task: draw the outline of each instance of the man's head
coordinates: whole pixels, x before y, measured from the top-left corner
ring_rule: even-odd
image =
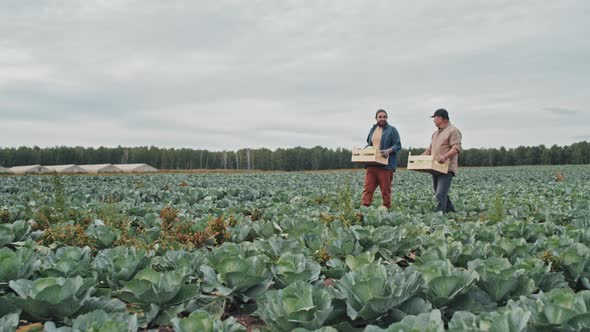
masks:
[[[442,109],[437,109],[432,117],[434,123],[437,128],[440,128],[445,125],[449,122],[449,117],[448,113],[446,109],[440,108]]]
[[[379,109],[376,113],[375,117],[377,122],[377,125],[381,127],[384,127],[387,123],[388,116],[386,111],[382,109]]]

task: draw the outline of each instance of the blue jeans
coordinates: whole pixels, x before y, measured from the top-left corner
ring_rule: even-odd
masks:
[[[448,195],[451,186],[451,182],[454,175],[451,171],[450,173],[437,175],[438,174],[432,174],[434,191],[437,201],[437,205],[435,211],[451,212],[455,212],[455,209]]]

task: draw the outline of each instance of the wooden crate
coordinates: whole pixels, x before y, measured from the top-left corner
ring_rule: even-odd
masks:
[[[441,164],[434,160],[434,156],[431,155],[425,156],[420,155],[416,156],[412,156],[410,152],[408,159],[407,169],[410,170],[429,173],[434,174],[448,174],[448,163]]]
[[[374,147],[370,146],[364,149],[357,148],[353,148],[352,153],[352,163],[360,163],[370,165],[388,165],[388,157],[383,157],[381,153]]]

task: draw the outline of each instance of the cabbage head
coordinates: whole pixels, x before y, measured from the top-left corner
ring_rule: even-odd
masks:
[[[418,294],[422,289],[424,285],[424,281],[418,272],[406,270],[402,271],[396,266],[386,266],[377,262],[360,266],[357,270],[346,273],[341,279],[334,282],[334,285],[338,291],[338,297],[346,301],[348,316],[353,320],[360,318],[366,321],[372,321],[377,319],[405,301]]]
[[[245,332],[246,328],[231,317],[223,321],[217,317],[212,315],[205,311],[199,310],[193,312],[187,317],[182,319],[178,318],[172,319],[172,324],[175,332],[192,332],[196,331],[203,332]]]
[[[296,328],[316,329],[320,328],[330,315],[333,309],[332,304],[332,297],[327,290],[318,286],[314,287],[309,283],[299,280],[283,289],[267,291],[262,297],[258,299],[258,309],[256,314],[260,316],[273,331],[290,331]]]
[[[34,281],[22,279],[14,281],[10,281],[9,286],[18,294],[9,300],[22,310],[23,314],[35,320],[50,320],[55,319],[60,320],[71,316],[83,307],[95,290],[96,279],[84,279],[79,276],[72,278],[60,278],[51,277],[35,279]]]

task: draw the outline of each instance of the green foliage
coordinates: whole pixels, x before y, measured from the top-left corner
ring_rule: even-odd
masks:
[[[99,281],[107,283],[112,289],[118,289],[122,284],[122,282],[131,280],[139,270],[143,269],[148,263],[148,253],[146,250],[126,247],[118,247],[111,249],[106,249],[99,252],[92,264],[93,268],[98,274]]]
[[[469,262],[469,269],[478,273],[480,277],[476,284],[481,289],[487,293],[494,302],[503,302],[511,298],[517,298],[522,295],[530,295],[535,289],[535,281],[527,276],[527,270],[512,266],[510,262],[505,258],[492,257],[485,260],[479,259]]]
[[[55,253],[47,256],[43,259],[39,271],[39,275],[46,277],[65,277],[65,278],[78,276],[89,277],[91,272],[90,266],[92,259],[92,254],[89,247],[63,247],[57,249]]]
[[[503,202],[502,197],[500,193],[496,193],[490,210],[488,216],[491,222],[498,222],[502,221],[505,215]]]
[[[112,313],[110,314],[100,309],[79,316],[74,319],[71,327],[64,326],[66,327],[57,328],[54,322],[48,322],[44,324],[44,331],[49,332],[85,332],[89,331],[104,332],[134,332],[138,331],[138,322],[137,315],[130,315],[126,313]]]
[[[87,227],[85,234],[89,236],[96,248],[102,249],[103,248],[109,248],[120,239],[122,234],[121,230],[115,228],[110,226],[105,225],[96,221],[91,224]]]
[[[255,298],[265,292],[272,282],[272,278],[267,266],[269,260],[267,256],[261,255],[247,257],[244,259],[237,257],[225,257],[218,260],[212,260],[213,268],[206,265],[201,266],[201,271],[203,274],[203,289],[207,292],[212,292],[216,290],[224,296],[238,296],[247,301],[251,298]]]
[[[330,149],[319,146],[311,148],[298,147],[285,149],[281,148],[274,151],[265,148],[253,149],[243,149],[235,151],[218,151],[149,147],[120,147],[104,147],[96,148],[70,147],[31,148],[27,147],[11,148],[0,148],[0,156],[4,156],[4,167],[22,165],[43,164],[48,165],[58,160],[64,164],[119,163],[123,160],[129,163],[147,163],[159,169],[237,169],[276,170],[289,171],[347,169],[355,167],[350,161],[351,151],[347,149]],[[521,146],[514,148],[482,149],[478,148],[464,149],[459,156],[460,165],[469,166],[553,165],[576,164],[590,164],[590,142],[581,141],[567,146]],[[408,150],[404,149],[397,153],[399,165],[406,165],[408,152],[418,156],[425,148],[413,148]]]
[[[284,253],[272,267],[272,272],[275,278],[282,287],[289,285],[299,280],[307,282],[313,282],[319,279],[321,269],[321,265],[301,254]]]
[[[349,183],[348,183],[338,188],[337,192],[336,211],[336,218],[340,220],[345,226],[350,226],[360,224],[362,221],[362,214],[355,209],[354,194],[352,188]]]
[[[237,332],[246,331],[245,327],[237,322],[232,316],[224,321],[214,316],[205,311],[198,310],[192,313],[187,318],[174,318],[172,322],[175,332],[192,332],[196,331],[209,332]]]
[[[66,198],[65,187],[63,182],[61,176],[57,175],[53,175],[53,181],[54,203],[53,205],[58,211],[63,212],[66,208]]]
[[[189,281],[197,279],[200,274],[200,267],[203,265],[208,265],[210,260],[201,252],[196,251],[192,252],[182,250],[180,251],[167,251],[162,255],[153,258],[150,264],[153,269],[159,271],[166,271],[185,270],[189,279]]]
[[[0,181],[0,218],[7,219],[0,223],[0,320],[10,326],[16,318],[60,331],[90,328],[81,322],[105,322],[95,330],[125,330],[134,316],[140,329],[156,329],[180,323],[188,329],[243,330],[237,320],[261,331],[281,330],[280,325],[300,331],[425,330],[438,331],[441,318],[450,330],[483,331],[574,331],[588,329],[587,291],[590,287],[590,173],[587,166],[567,166],[563,167],[467,168],[454,180],[453,193],[457,213],[446,215],[432,214],[431,180],[427,175],[400,170],[396,174],[396,211],[370,207],[357,208],[363,181],[363,172],[215,174],[174,174],[59,177],[65,198],[64,208],[56,202],[54,177],[2,177]],[[557,180],[556,170],[567,175],[567,180]],[[329,306],[316,297],[320,294],[330,299]],[[312,305],[306,306],[311,288]],[[26,284],[37,293],[24,291]],[[266,322],[251,316],[256,312]]]
[[[399,322],[391,325],[387,328],[383,329],[373,326],[369,326],[363,331],[368,332],[445,332],[444,323],[441,317],[441,312],[435,309],[431,312],[422,314],[415,316],[408,316],[404,318]]]
[[[114,294],[129,303],[133,303],[145,305],[155,304],[159,306],[180,304],[186,302],[199,294],[199,289],[198,285],[193,285],[185,284],[188,275],[184,269],[166,272],[159,272],[149,269],[145,269],[138,273],[131,281],[123,282],[123,287]]]
[[[0,247],[2,247],[12,243],[25,241],[30,239],[31,232],[32,228],[28,223],[22,220],[18,220],[11,224],[9,223],[0,224]]]
[[[469,312],[456,312],[449,324],[449,332],[477,332],[481,331],[496,332],[523,332],[527,331],[527,325],[531,316],[530,312],[517,308],[512,309],[512,310],[484,313],[477,316]]]
[[[531,331],[545,331],[560,328],[565,331],[577,331],[590,329],[590,291],[582,291],[576,294],[569,289],[559,289],[555,288],[547,293],[542,292],[530,298],[522,297],[518,302],[508,302],[508,308],[514,311],[519,308],[531,314]]]
[[[590,248],[580,243],[568,247],[561,255],[561,262],[565,270],[565,274],[569,282],[576,286],[582,283],[586,289],[590,289]]]
[[[418,271],[424,279],[426,283],[426,297],[436,308],[440,308],[448,304],[459,295],[464,293],[469,290],[479,278],[479,274],[473,271],[468,271],[454,267],[447,259],[442,261],[430,261],[418,267],[414,266],[406,270],[411,271]]]
[[[400,305],[421,290],[424,285],[424,281],[419,273],[407,270],[402,272],[397,267],[387,266],[376,263],[372,263],[360,266],[357,270],[346,273],[341,279],[335,282],[335,286],[338,291],[338,297],[346,301],[348,317],[353,320],[360,318],[368,322],[375,321],[395,307]]]
[[[317,329],[321,327],[333,311],[332,301],[332,297],[328,291],[320,287],[315,287],[302,280],[299,280],[281,290],[270,290],[265,293],[263,297],[259,299],[259,308],[257,313],[269,326],[273,331],[290,331],[296,328]]]
[[[8,314],[4,316],[0,317],[0,332],[11,332],[16,331],[17,328],[19,324],[19,315],[18,313],[14,313],[12,314]]]
[[[33,281],[29,280],[21,279],[9,282],[9,286],[17,294],[8,298],[14,305],[22,310],[24,316],[37,320],[47,320],[56,319],[60,320],[72,316],[76,311],[80,310],[83,306],[90,298],[94,291],[95,280],[91,279],[83,279],[78,276],[74,278],[56,278],[52,277],[44,278],[39,278]]]

